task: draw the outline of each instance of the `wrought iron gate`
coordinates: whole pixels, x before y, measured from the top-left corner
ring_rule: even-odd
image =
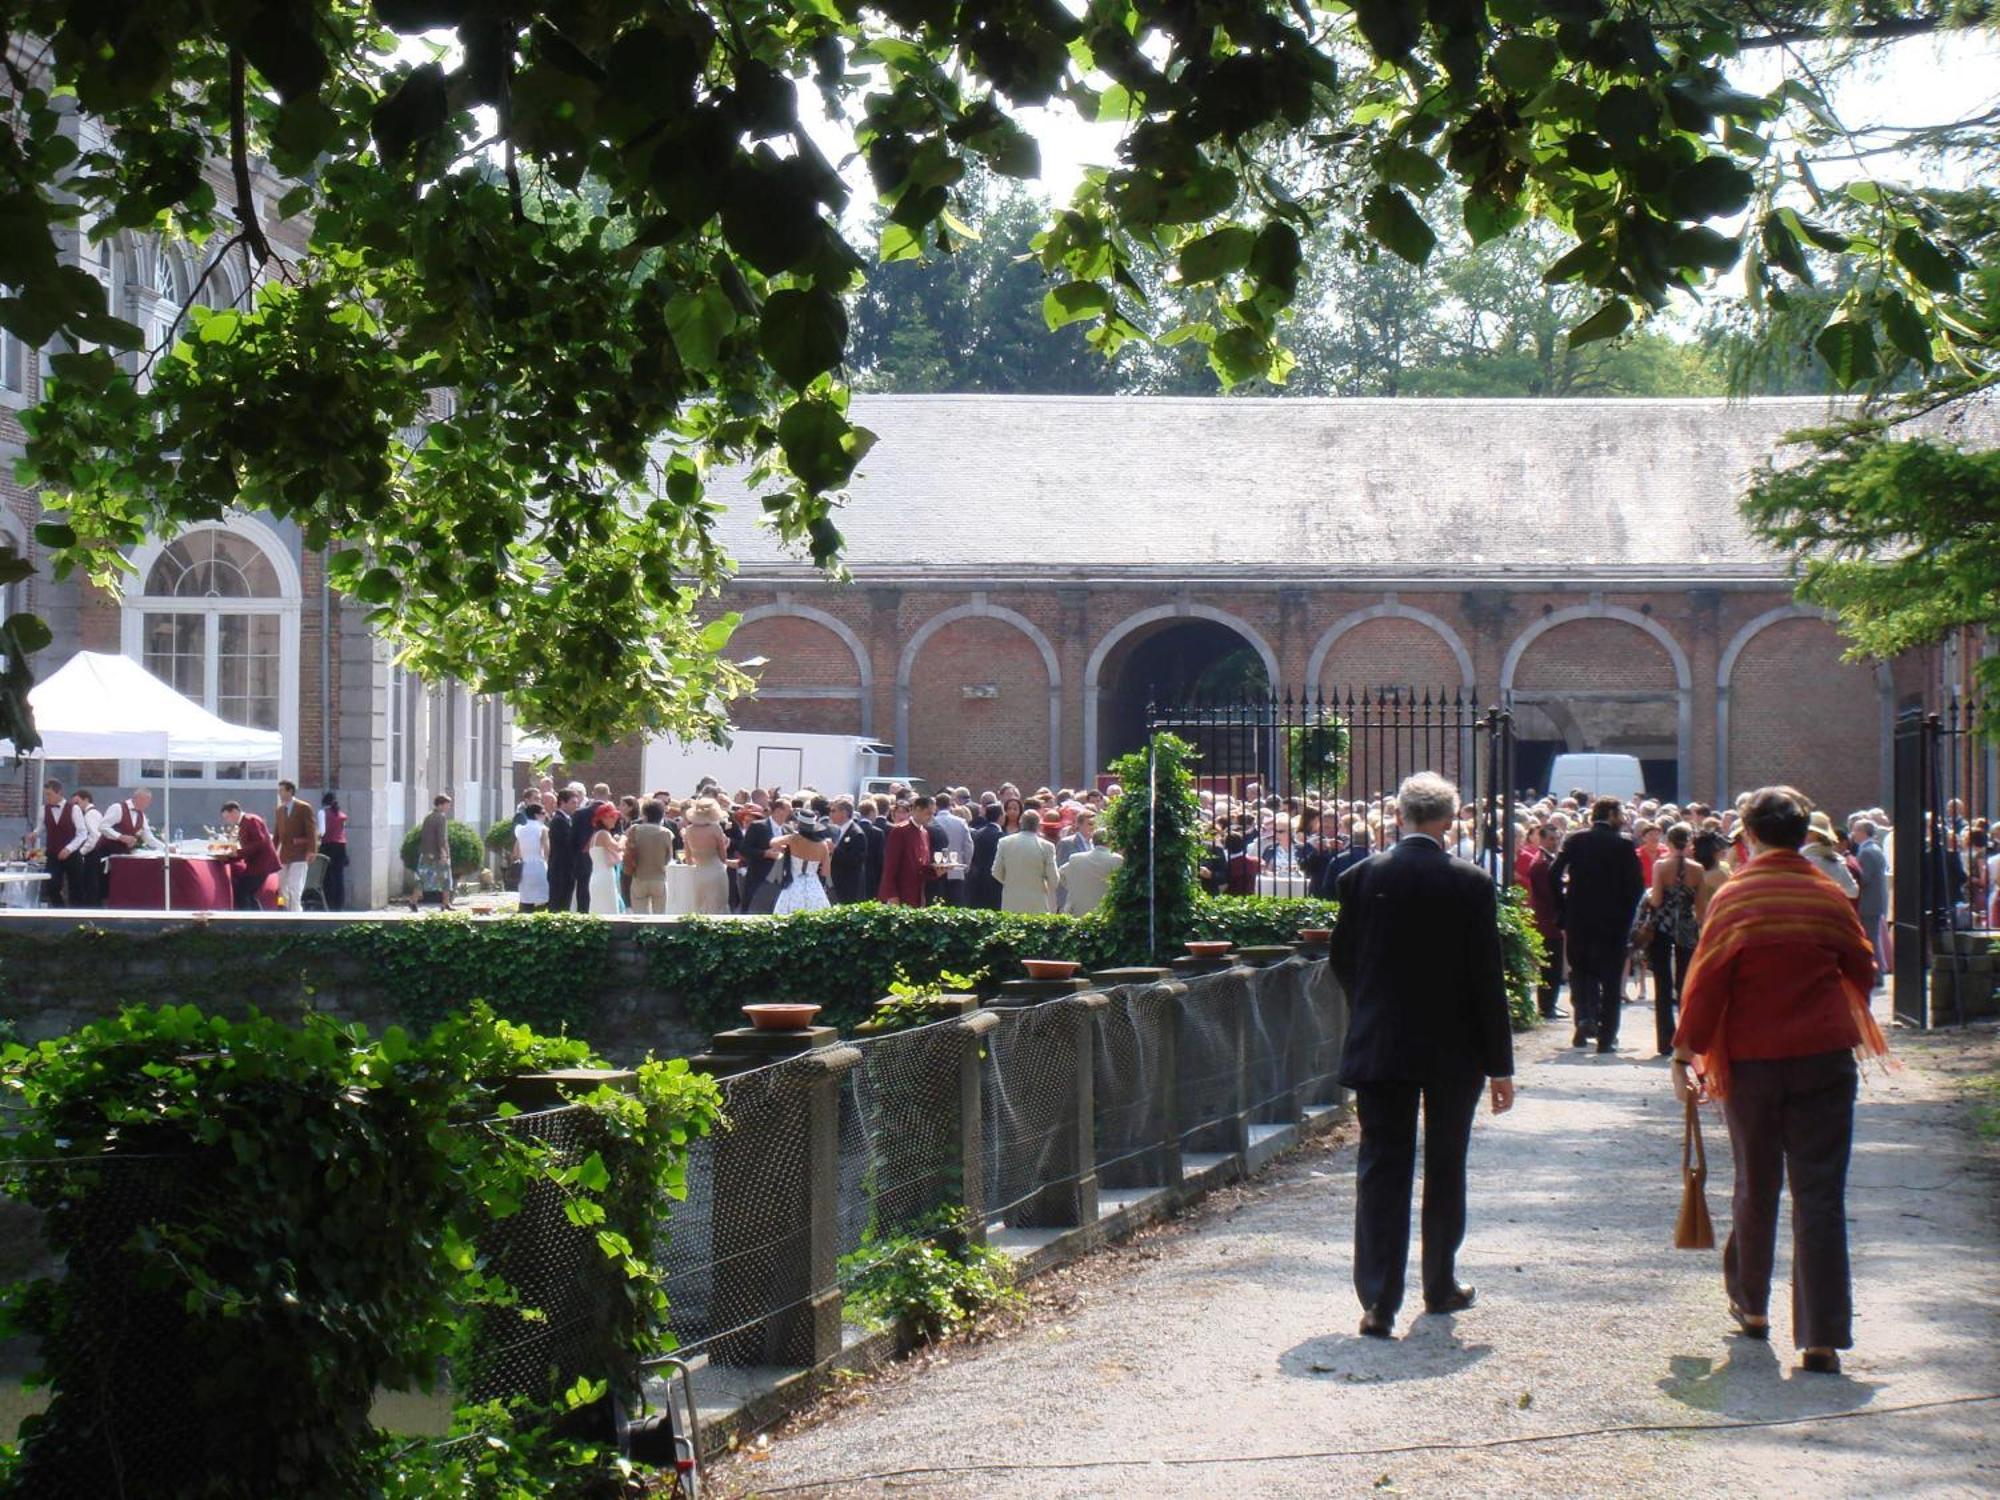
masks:
[[[1984,913],[1961,912],[1965,870],[1960,843],[1967,822],[1965,800],[1974,779],[1966,771],[1979,749],[1972,708],[1956,704],[1942,714],[1907,708],[1897,719],[1894,743],[1892,921],[1893,1006],[1898,1019],[1917,1027],[1963,1024],[1972,1012],[1989,1013],[1994,982],[1988,963],[1973,951],[1991,946],[1986,938],[1970,939],[1959,928],[1985,926]]]
[[[1320,853],[1346,848],[1357,801],[1379,810],[1408,775],[1433,770],[1458,784],[1463,801],[1477,811],[1472,856],[1502,879],[1510,879],[1515,857],[1512,716],[1497,707],[1483,710],[1463,691],[1385,689],[1341,695],[1293,694],[1218,704],[1154,705],[1148,710],[1148,736],[1172,732],[1195,747],[1199,787],[1227,803],[1229,829],[1257,843],[1260,864],[1243,883],[1260,896],[1312,894],[1307,862],[1318,868]],[[1384,818],[1385,839],[1394,837],[1393,819]]]

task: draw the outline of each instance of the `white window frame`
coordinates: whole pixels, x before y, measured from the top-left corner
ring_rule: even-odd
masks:
[[[37,382],[30,349],[12,333],[0,329],[0,405],[23,409],[36,403],[35,389]],[[13,378],[18,384],[10,384],[8,371],[11,364],[15,372]]]
[[[238,614],[275,615],[279,621],[279,729],[283,741],[276,774],[268,778],[223,778],[206,769],[200,777],[173,776],[173,785],[256,790],[270,789],[278,779],[297,780],[302,582],[298,565],[278,532],[262,519],[233,512],[218,522],[205,522],[168,537],[152,539],[134,551],[130,559],[135,571],[128,579],[122,606],[122,653],[143,665],[145,621],[147,614],[176,613],[205,615]],[[169,545],[196,532],[210,529],[224,531],[253,543],[271,564],[278,582],[279,597],[214,599],[148,595],[144,590],[152,567]],[[211,659],[207,679],[212,696],[216,679],[213,657],[217,647],[217,631],[211,627],[205,635]],[[125,760],[121,761],[120,780],[130,784],[140,778],[140,761]]]

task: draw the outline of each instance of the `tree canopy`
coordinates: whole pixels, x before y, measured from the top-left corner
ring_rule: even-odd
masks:
[[[1220,0],[1198,7],[1167,0],[568,0],[0,1],[6,79],[0,126],[0,326],[55,353],[25,468],[53,511],[37,532],[57,567],[111,580],[123,546],[240,504],[292,519],[420,672],[457,675],[580,745],[653,725],[712,726],[737,677],[718,655],[730,621],[703,622],[704,598],[725,575],[705,481],[717,464],[745,465],[771,523],[820,564],[838,565],[835,500],[871,441],[846,414],[849,303],[869,268],[963,240],[953,203],[973,170],[1032,177],[1039,153],[1018,112],[1057,101],[1125,127],[1117,165],[1092,172],[1036,240],[1047,326],[1081,325],[1100,354],[1142,341],[1198,345],[1222,381],[1283,380],[1296,363],[1284,337],[1318,236],[1360,259],[1425,266],[1452,225],[1481,246],[1541,223],[1561,240],[1540,278],[1582,302],[1567,347],[1623,336],[1673,299],[1736,272],[1751,315],[1812,319],[1800,332],[1843,388],[1917,382],[1941,400],[1991,382],[1995,355],[1992,191],[1916,187],[1865,174],[1873,145],[1836,117],[1823,83],[1849,45],[1990,22],[1991,7],[1959,0],[1674,0]],[[226,309],[192,308],[153,349],[64,249],[70,230],[166,232],[258,266],[255,293]],[[870,255],[839,232],[850,191],[801,114],[802,89],[849,136],[887,217]],[[0,732],[23,739],[24,656],[49,638],[39,620],[7,621]],[[1745,53],[1807,47],[1819,62],[1760,92],[1731,78]],[[273,249],[266,214],[311,221],[311,251],[295,260]],[[296,185],[275,205],[258,203],[250,169],[260,154]],[[1918,144],[1990,149],[1992,116]],[[1856,158],[1864,174],[1825,188],[1813,164],[1824,153]],[[104,144],[78,140],[77,110],[104,125]]]

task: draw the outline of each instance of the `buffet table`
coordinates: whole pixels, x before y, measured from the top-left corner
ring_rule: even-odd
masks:
[[[232,862],[214,856],[172,855],[166,887],[171,891],[169,905],[172,910],[227,911],[233,909]],[[116,909],[159,910],[163,905],[162,856],[156,854],[116,855],[106,860],[105,906]]]

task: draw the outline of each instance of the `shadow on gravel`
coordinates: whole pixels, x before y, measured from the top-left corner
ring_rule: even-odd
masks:
[[[1655,1383],[1662,1394],[1694,1410],[1739,1420],[1821,1416],[1857,1410],[1871,1403],[1880,1385],[1843,1376],[1805,1375],[1783,1361],[1770,1343],[1740,1337],[1731,1340],[1729,1356],[1721,1362],[1702,1355],[1674,1355],[1669,1358],[1670,1373]]]
[[[1406,1336],[1390,1341],[1365,1339],[1357,1335],[1324,1334],[1302,1342],[1278,1357],[1280,1372],[1297,1377],[1361,1384],[1385,1384],[1446,1378],[1466,1369],[1493,1353],[1490,1344],[1466,1344],[1447,1321],[1427,1317],[1410,1326]]]

